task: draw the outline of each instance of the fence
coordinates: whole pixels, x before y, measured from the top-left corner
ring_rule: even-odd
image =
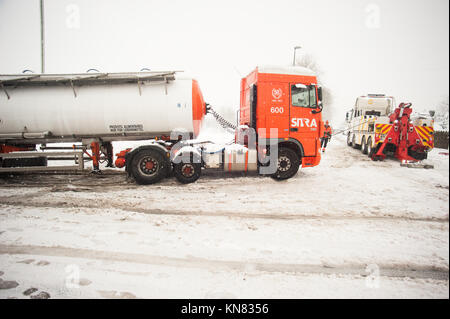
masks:
[[[436,148],[449,149],[449,132],[447,131],[435,131],[434,134],[434,147]]]

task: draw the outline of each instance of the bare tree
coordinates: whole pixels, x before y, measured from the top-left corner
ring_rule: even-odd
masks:
[[[436,109],[436,113],[444,114],[449,112],[449,97],[447,96],[446,98],[441,101],[438,105]]]
[[[306,53],[299,56],[301,57],[296,57],[295,64],[295,65],[304,67],[309,69],[315,72],[318,78],[318,79],[323,75],[323,71],[320,67],[316,61],[316,59],[310,54]]]
[[[314,71],[318,79],[318,84],[322,87],[323,97],[322,104],[323,102],[323,120],[329,120],[332,118],[333,104],[333,94],[330,88],[322,82],[321,78],[324,74],[323,70],[322,70],[317,62],[316,58],[310,54],[306,53],[295,59],[295,65],[304,67]]]
[[[435,112],[435,123],[440,126],[443,130],[447,130],[448,132],[449,126],[449,98],[448,96],[442,100],[437,106]]]

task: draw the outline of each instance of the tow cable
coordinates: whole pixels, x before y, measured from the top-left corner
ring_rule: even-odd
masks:
[[[351,127],[346,128],[338,131],[332,134],[332,136],[338,135],[346,131],[354,128],[365,124],[373,121],[375,120],[370,119],[368,120],[358,124]]]
[[[229,129],[236,130],[237,126],[231,123],[224,118],[218,113],[214,110],[210,104],[206,104],[206,111],[207,115],[209,113],[213,115],[213,116],[220,125],[225,129]],[[351,127],[341,130],[337,131],[331,135],[334,136],[342,133],[348,130],[373,121],[373,119],[368,120]]]
[[[231,123],[224,118],[212,108],[212,106],[208,104],[206,104],[206,113],[209,113],[213,115],[213,116],[220,125],[225,129],[229,129],[236,130],[237,126]]]

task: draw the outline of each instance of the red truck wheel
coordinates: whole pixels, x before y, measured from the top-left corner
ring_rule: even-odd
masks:
[[[152,149],[143,149],[133,156],[131,168],[131,172],[134,178],[138,184],[152,184],[158,182],[167,176],[167,168],[168,164],[162,153]]]
[[[298,154],[294,151],[288,148],[281,147],[278,151],[278,155],[277,170],[275,174],[271,177],[277,180],[283,180],[288,179],[294,176],[298,171],[300,163],[300,158]]]
[[[174,169],[173,172],[178,181],[184,184],[192,183],[194,182],[200,177],[201,173],[201,164],[199,163],[179,163],[174,165]]]

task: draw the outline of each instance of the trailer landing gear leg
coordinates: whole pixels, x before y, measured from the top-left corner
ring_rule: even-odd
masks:
[[[99,165],[100,159],[100,146],[98,142],[92,142],[90,146],[91,148],[92,153],[93,169],[93,173],[100,173]]]

